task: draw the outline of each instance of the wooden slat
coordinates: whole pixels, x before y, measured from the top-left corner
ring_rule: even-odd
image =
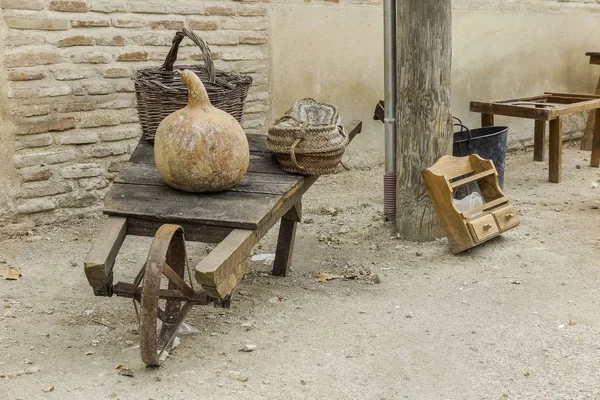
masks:
[[[483,211],[489,210],[499,205],[509,202],[510,199],[507,197],[502,197],[488,202],[480,206],[471,209],[461,213],[463,217],[468,218],[473,215],[479,213]]]
[[[236,229],[201,261],[196,267],[196,279],[210,296],[221,299],[228,295],[237,285],[242,278],[245,272],[246,259],[257,240],[255,231],[249,230]]]
[[[251,153],[249,166],[247,172],[255,172],[286,175],[288,173],[282,170],[276,159],[272,154],[260,153]]]
[[[585,111],[600,108],[600,98],[596,99],[593,99],[576,103],[569,104],[562,108],[558,108],[550,110],[550,119],[553,119],[563,115]]]
[[[278,174],[247,172],[240,182],[233,188],[229,191],[241,192],[280,195],[284,193],[304,178],[302,176],[290,174]],[[115,182],[125,184],[142,185],[159,186],[168,187],[159,174],[156,168],[153,164],[143,163],[134,163],[129,166],[116,178]]]
[[[156,186],[135,185],[115,183],[107,195],[104,207],[104,214],[174,223],[185,222],[189,223],[213,225],[235,228],[248,229],[256,229],[258,225],[271,211],[277,204],[281,196],[236,192],[207,193],[199,195],[174,190],[168,187]]]
[[[154,149],[153,144],[141,138],[130,159],[131,162],[139,162],[154,163]],[[266,135],[251,134],[247,134],[248,141],[250,148],[250,153],[266,153],[270,154],[266,146]]]
[[[600,95],[592,93],[573,93],[553,92],[544,92],[552,97],[549,98],[560,97],[564,97],[574,99],[585,99],[589,100],[594,99],[600,99]]]
[[[550,110],[519,106],[515,106],[497,103],[472,101],[470,104],[470,111],[475,112],[479,112],[483,114],[493,114],[516,117],[541,120],[548,120]]]
[[[503,104],[515,106],[535,106],[541,108],[543,108],[561,106],[562,104],[563,103],[559,104],[544,102],[540,102],[520,101],[515,101],[517,102],[503,103]]]
[[[218,243],[228,236],[234,228],[212,225],[193,223],[179,221],[176,223],[184,229],[186,241],[209,243]],[[161,226],[166,222],[162,220],[150,220],[137,217],[129,217],[127,220],[127,234],[136,236],[153,237]]]
[[[452,190],[458,187],[478,180],[484,177],[495,174],[497,172],[493,170],[488,170],[480,173],[475,174],[460,180],[451,183]]]
[[[595,99],[600,98],[600,95],[596,94],[571,93],[555,92],[545,92],[547,95],[570,98],[572,98]]]
[[[523,97],[511,99],[500,100],[492,101],[489,102],[493,103],[508,103],[516,101],[534,101],[536,100],[543,101],[545,100],[547,96],[543,95],[536,95],[538,96]]]
[[[94,289],[100,290],[104,288],[113,268],[115,260],[126,236],[127,228],[127,218],[109,217],[104,223],[84,260],[84,270],[89,283]]]

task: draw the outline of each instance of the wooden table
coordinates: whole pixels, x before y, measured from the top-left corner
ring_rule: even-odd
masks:
[[[106,197],[103,211],[108,217],[85,259],[84,268],[88,280],[96,296],[120,296],[133,298],[140,324],[140,347],[143,361],[148,365],[160,365],[159,355],[168,349],[177,329],[193,305],[213,303],[228,306],[230,295],[243,277],[251,250],[276,222],[281,221],[273,269],[273,275],[285,276],[290,269],[297,222],[301,221],[301,198],[319,177],[295,175],[284,172],[266,146],[266,135],[248,135],[250,147],[250,163],[248,171],[238,185],[225,192],[206,194],[192,194],[176,190],[164,184],[155,167],[153,145],[142,139],[131,156],[129,165],[120,173]],[[154,236],[147,260],[133,283],[119,282],[113,286],[113,269],[116,257],[127,235]],[[194,289],[185,251],[185,240],[219,244],[195,267],[194,278],[202,287],[202,292]],[[362,130],[361,121],[352,121],[347,128],[351,139]],[[157,335],[157,318],[162,321],[161,333]],[[168,280],[168,288],[164,284],[165,276]],[[186,282],[186,270],[190,276]]]
[[[595,123],[595,113],[590,113],[584,133],[584,135],[581,144],[581,150],[588,150],[588,151],[592,149],[593,135]],[[600,52],[587,52],[586,56],[590,57],[589,63],[593,65],[600,65]],[[595,95],[600,95],[600,77],[595,90]]]
[[[600,96],[595,95],[546,92],[544,95],[506,100],[482,102],[473,100],[470,104],[470,111],[481,113],[482,127],[493,126],[494,122],[494,115],[501,115],[520,118],[535,119],[534,146],[534,160],[543,161],[544,157],[546,121],[549,121],[549,181],[556,183],[561,182],[562,168],[562,119],[565,115],[590,110],[595,114],[596,118],[593,140],[591,166],[597,168],[600,164]]]

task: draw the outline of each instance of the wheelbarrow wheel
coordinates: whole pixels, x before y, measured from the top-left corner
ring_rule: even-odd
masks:
[[[182,293],[193,293],[193,289],[185,281],[185,274],[187,263],[187,258],[185,250],[185,242],[182,227],[175,225],[166,224],[159,229],[154,238],[143,270],[143,274],[140,303],[141,309],[139,313],[140,333],[140,349],[142,361],[148,366],[160,366],[164,353],[169,351],[178,328],[185,318],[192,306],[191,302],[171,299],[164,301],[164,308],[161,308],[161,284],[164,276],[168,281],[168,291],[178,290]],[[158,329],[158,320],[161,320],[160,333]]]

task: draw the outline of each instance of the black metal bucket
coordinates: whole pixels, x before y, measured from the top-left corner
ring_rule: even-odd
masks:
[[[462,127],[464,129],[454,133],[453,144],[453,156],[462,157],[472,154],[476,154],[485,159],[490,159],[494,162],[498,175],[499,185],[503,189],[506,155],[508,127],[500,126],[489,127],[473,129],[469,129],[461,123],[455,125]]]

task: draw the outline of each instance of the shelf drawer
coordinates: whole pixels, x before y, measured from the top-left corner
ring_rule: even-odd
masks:
[[[473,220],[468,223],[469,228],[476,242],[481,242],[498,234],[499,233],[499,229],[495,219],[493,215],[489,214]]]
[[[502,231],[512,228],[516,226],[520,223],[519,215],[513,207],[509,205],[498,210],[493,212],[493,214],[500,229]]]

